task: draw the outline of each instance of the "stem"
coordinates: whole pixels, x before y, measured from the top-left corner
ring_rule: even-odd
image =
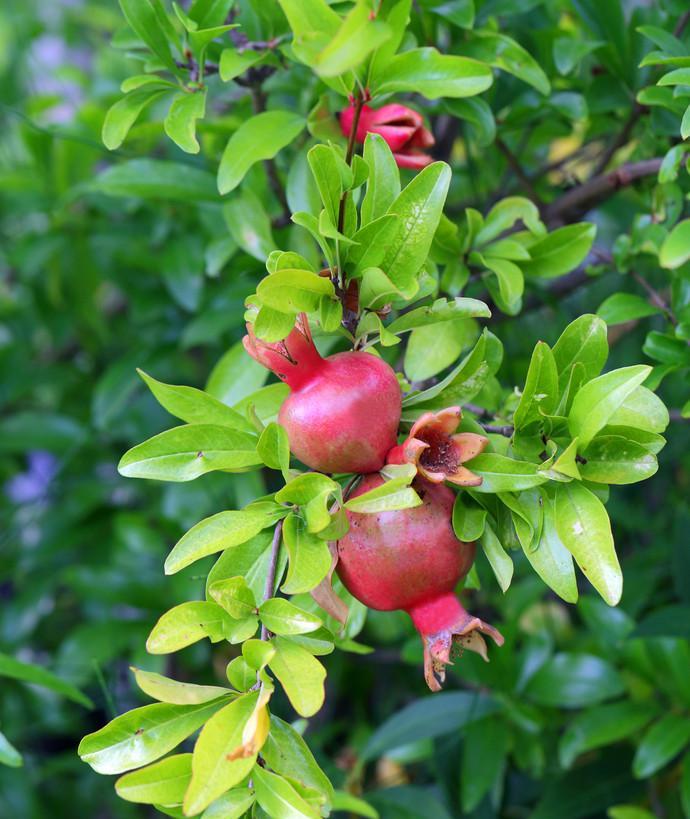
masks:
[[[348,140],[345,160],[350,167],[354,155],[356,140],[356,136],[362,111],[364,106],[364,98],[360,93],[354,99],[354,116],[352,125]],[[340,197],[337,227],[338,232],[343,233],[345,214],[345,208],[348,192],[344,191]]]
[[[521,166],[519,161],[505,142],[501,139],[497,138],[495,143],[500,152],[504,155],[510,167],[514,174],[523,186],[530,197],[535,204],[541,207],[543,203],[536,191],[531,180],[524,171]]]
[[[276,525],[272,541],[270,558],[267,576],[264,588],[263,601],[270,599],[274,595],[276,575],[282,537],[282,532],[283,522],[281,519]],[[267,628],[262,624],[260,640],[267,641],[269,638],[269,633]]]

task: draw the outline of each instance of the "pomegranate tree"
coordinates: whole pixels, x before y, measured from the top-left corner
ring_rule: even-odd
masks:
[[[266,343],[256,337],[250,324],[244,342],[247,352],[256,360],[272,371],[291,388],[291,393],[280,408],[279,421],[287,432],[291,450],[298,459],[311,468],[325,473],[373,473],[384,465],[386,455],[395,444],[401,409],[401,390],[395,374],[389,365],[374,355],[365,352],[347,351],[323,358],[315,348],[306,316],[301,314],[287,339],[276,343]]]
[[[469,572],[475,558],[475,544],[462,542],[455,536],[451,522],[455,493],[442,483],[432,483],[418,476],[414,486],[422,501],[420,506],[375,514],[364,514],[348,511],[350,529],[338,542],[338,575],[352,595],[371,608],[384,611],[403,610],[409,614],[424,643],[424,665],[426,682],[433,691],[439,690],[445,676],[445,667],[451,660],[451,651],[454,645],[476,651],[487,660],[486,645],[481,633],[487,634],[500,646],[504,639],[497,630],[467,612],[454,593],[454,588]],[[356,497],[381,485],[385,480],[379,475],[371,475],[364,478],[350,497]]]

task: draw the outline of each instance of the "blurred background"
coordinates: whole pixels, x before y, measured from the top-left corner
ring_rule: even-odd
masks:
[[[196,163],[163,138],[156,118],[140,122],[123,148],[111,154],[100,141],[103,118],[133,66],[124,49],[110,47],[122,28],[121,10],[110,0],[8,0],[0,8],[0,732],[0,817],[23,819],[81,816],[108,819],[150,816],[147,808],[118,801],[109,778],[96,775],[75,755],[79,739],[143,700],[129,673],[130,664],[200,682],[219,680],[231,649],[192,646],[171,659],[145,656],[144,640],[162,610],[201,594],[204,572],[198,567],[164,578],[162,561],[177,538],[199,519],[225,508],[237,508],[265,490],[258,477],[213,474],[191,483],[171,485],[121,479],[115,467],[124,450],[164,428],[169,421],[134,372],[138,366],[167,383],[203,386],[214,371],[216,392],[232,403],[259,386],[266,373],[250,369],[244,383],[232,377],[245,300],[264,267],[217,206],[178,198],[109,197],[90,184],[101,171],[123,158],[150,156]],[[602,816],[615,804],[641,802],[649,813],[615,814],[620,819],[655,816],[680,817],[680,780],[690,772],[676,757],[684,742],[658,749],[651,762],[630,764],[649,721],[670,716],[672,724],[688,725],[690,702],[690,423],[672,422],[658,475],[643,485],[614,489],[609,507],[626,580],[622,607],[611,610],[586,587],[578,606],[563,605],[517,557],[517,576],[504,596],[483,562],[478,567],[483,582],[474,607],[503,630],[507,643],[488,666],[467,655],[449,676],[448,694],[427,697],[419,668],[420,648],[405,616],[372,614],[359,639],[375,652],[327,656],[327,705],[308,727],[310,745],[335,783],[360,783],[383,817],[511,816],[558,817]],[[620,286],[617,276],[603,276],[558,297],[540,297],[518,319],[499,318],[492,327],[507,347],[499,379],[506,387],[521,383],[535,340],[555,341],[567,321],[591,311]],[[458,159],[450,198],[485,209],[481,195],[505,161],[498,156],[481,168]],[[633,196],[613,200],[595,216],[603,239],[628,229],[638,203]],[[233,105],[246,106],[242,89],[234,88],[202,131],[211,148],[233,127]],[[647,324],[612,335],[611,367],[639,361]],[[477,696],[492,692],[508,716],[471,720]],[[622,707],[600,739],[591,728],[604,718],[592,711],[611,699]],[[17,672],[6,657],[47,669],[66,685]],[[532,35],[529,15],[514,11],[511,34],[527,46]],[[666,384],[661,394],[673,408],[687,401],[687,383]],[[577,128],[566,118],[545,140],[568,137]],[[274,92],[297,105],[301,90],[274,86]],[[568,3],[551,3],[547,27]],[[508,82],[500,91],[506,100],[517,95]]]

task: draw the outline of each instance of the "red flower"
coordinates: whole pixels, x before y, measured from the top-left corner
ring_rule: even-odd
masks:
[[[407,439],[401,444],[393,448],[387,456],[387,463],[392,464],[410,463],[415,465],[420,475],[432,483],[448,481],[461,486],[480,486],[483,479],[462,465],[482,452],[488,444],[488,439],[481,435],[467,432],[454,434],[461,420],[461,410],[457,406],[434,412],[424,413],[413,425]]]
[[[381,135],[389,146],[399,167],[421,169],[434,160],[422,151],[434,145],[434,136],[424,125],[422,116],[418,112],[399,104],[388,104],[377,110],[364,105],[362,109],[355,137],[358,142],[363,143],[367,133],[375,133]],[[340,113],[340,123],[343,134],[348,138],[351,134],[355,113],[354,104]]]

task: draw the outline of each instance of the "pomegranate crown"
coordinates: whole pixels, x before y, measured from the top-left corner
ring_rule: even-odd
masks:
[[[277,342],[270,343],[257,338],[252,323],[246,323],[247,333],[243,339],[244,348],[250,356],[265,367],[273,372],[294,390],[310,379],[323,360],[314,344],[306,315],[302,313],[297,316],[295,326],[286,338]]]

